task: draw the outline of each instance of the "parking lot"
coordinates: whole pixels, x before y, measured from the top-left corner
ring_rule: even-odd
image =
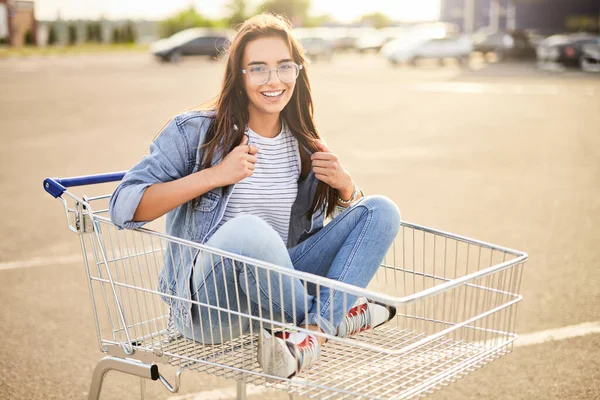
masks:
[[[574,337],[555,341],[536,332],[600,321],[600,73],[538,71],[532,64],[487,64],[474,62],[471,69],[424,63],[415,67],[393,67],[377,56],[344,54],[309,67],[318,127],[330,146],[367,194],[385,194],[397,203],[405,220],[528,252],[521,290],[525,300],[519,306],[517,332],[537,339],[432,396],[436,399],[599,399],[600,393],[600,333],[576,327]],[[200,59],[185,60],[178,65],[159,64],[145,54],[114,54],[2,60],[0,64],[0,191],[1,233],[0,250],[0,399],[82,399],[86,395],[95,363],[103,356],[98,349],[85,272],[80,260],[78,238],[68,231],[61,204],[41,190],[45,176],[69,176],[126,170],[139,160],[161,127],[175,114],[212,98],[219,89],[224,63]],[[183,373],[181,399],[227,399],[234,393],[234,383],[204,375]],[[109,373],[101,398],[128,399],[139,398],[139,379]],[[148,383],[148,398],[164,399],[174,397],[159,384]],[[250,399],[285,399],[287,394],[250,389]]]

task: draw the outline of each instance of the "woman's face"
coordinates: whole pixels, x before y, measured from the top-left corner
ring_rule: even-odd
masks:
[[[248,42],[245,47],[244,55],[242,61],[242,68],[248,71],[244,76],[244,82],[245,90],[249,100],[249,113],[275,114],[279,114],[289,101],[293,93],[295,85],[295,81],[291,82],[285,82],[280,80],[276,70],[271,71],[269,79],[266,83],[262,84],[253,83],[250,77],[252,70],[257,71],[264,71],[262,68],[270,69],[278,67],[286,63],[293,62],[288,46],[284,40],[278,37],[265,37]]]

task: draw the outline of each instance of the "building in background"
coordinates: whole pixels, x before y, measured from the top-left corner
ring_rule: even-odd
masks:
[[[34,13],[34,1],[0,0],[0,41],[11,46],[22,46],[26,44],[33,45],[37,43],[37,24]]]
[[[46,21],[42,20],[38,21],[38,45],[45,46],[49,44],[49,33],[52,28],[54,30],[56,37],[55,45],[81,44],[89,41],[87,29],[88,25],[93,24],[99,24],[100,30],[100,37],[99,43],[108,44],[113,42],[113,38],[114,30],[121,28],[131,23],[135,32],[135,42],[141,44],[147,44],[151,43],[159,38],[159,22],[148,20],[108,20],[104,19],[96,20],[65,20],[60,19],[53,21]],[[69,26],[74,27],[75,33],[75,42],[70,44],[69,33]]]
[[[492,30],[507,30],[522,29],[533,30],[548,34],[553,33],[573,31],[593,31],[598,32],[600,28],[600,0],[441,0],[441,20],[448,22],[456,23],[464,32],[473,32],[483,28],[488,28]]]

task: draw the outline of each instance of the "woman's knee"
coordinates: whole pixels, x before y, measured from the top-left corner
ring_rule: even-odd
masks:
[[[368,208],[372,214],[372,218],[376,221],[377,226],[383,227],[384,226],[395,233],[399,230],[401,219],[401,215],[398,207],[392,200],[385,196],[380,195],[366,196],[362,201],[361,204]]]
[[[274,263],[279,263],[289,258],[286,247],[278,233],[266,222],[262,219],[256,216],[244,214],[236,217],[226,222],[213,236],[207,244],[214,247],[237,254]]]

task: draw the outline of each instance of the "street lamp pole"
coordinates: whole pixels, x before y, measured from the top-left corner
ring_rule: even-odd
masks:
[[[490,0],[489,20],[489,27],[492,32],[498,31],[499,27],[500,7],[499,0]]]
[[[507,0],[506,21],[506,25],[507,30],[516,30],[516,1],[514,0]]]
[[[475,9],[475,0],[464,0],[463,12],[464,28],[464,33],[468,34],[472,34],[474,31]]]

